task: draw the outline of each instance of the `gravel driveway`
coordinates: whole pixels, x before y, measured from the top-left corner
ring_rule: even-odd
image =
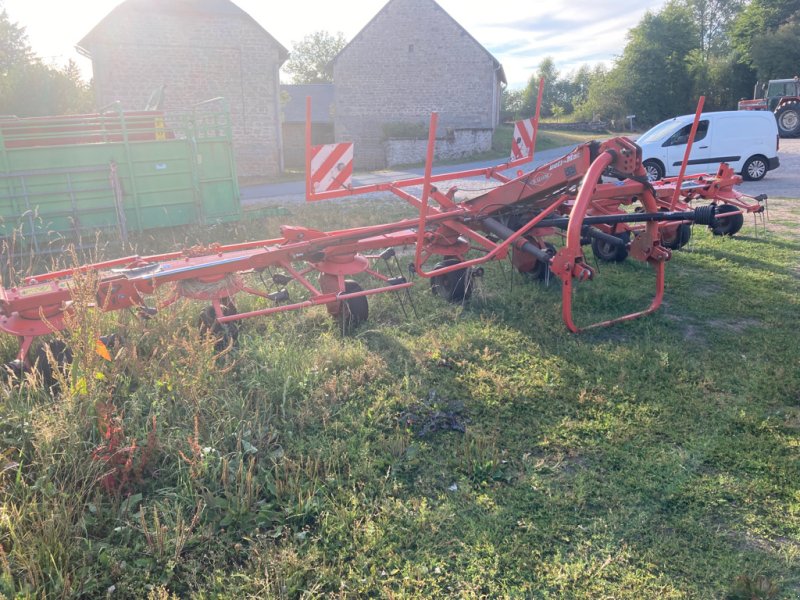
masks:
[[[800,199],[800,138],[780,139],[780,145],[779,156],[781,165],[777,170],[768,172],[763,180],[756,182],[745,182],[738,188],[744,193],[755,196],[761,194],[766,194],[771,198]]]

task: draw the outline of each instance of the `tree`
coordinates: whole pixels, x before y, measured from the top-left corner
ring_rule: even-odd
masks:
[[[77,65],[71,61],[64,70],[43,64],[28,45],[25,28],[11,21],[3,9],[0,13],[0,114],[11,114],[23,117],[88,111],[92,109],[93,101],[90,86],[82,80]]]
[[[523,116],[532,116],[535,114],[538,95],[539,81],[544,78],[544,89],[541,110],[541,116],[547,117],[552,115],[551,108],[557,101],[559,93],[559,85],[558,87],[559,74],[555,66],[554,60],[548,56],[541,61],[538,67],[536,74],[530,78],[527,85],[523,91]]]
[[[693,50],[700,49],[698,28],[688,7],[683,3],[671,1],[658,13],[647,12],[638,25],[629,31],[627,43],[621,56],[610,73],[590,97],[602,104],[607,112],[601,115],[611,118],[622,117],[626,114],[635,114],[639,123],[648,124],[657,122],[667,117],[689,112],[694,106],[692,79],[687,60]]]
[[[300,42],[294,42],[289,59],[284,67],[285,72],[291,76],[292,83],[298,84],[305,83],[326,83],[332,81],[332,74],[329,68],[329,64],[346,45],[344,34],[340,32],[334,35],[324,31],[318,31],[304,37]]]
[[[685,4],[692,14],[699,30],[700,50],[704,61],[708,61],[712,55],[718,56],[726,53],[729,43],[728,30],[744,6],[744,0],[685,0]]]
[[[752,64],[752,50],[756,42],[764,35],[775,31],[782,25],[792,20],[800,20],[800,0],[750,0],[749,4],[743,9],[734,22],[730,32],[732,46],[736,52],[739,61],[748,65]]]
[[[28,44],[26,32],[24,28],[10,21],[7,13],[4,8],[0,12],[0,76],[4,76],[8,74],[9,70],[17,65],[29,63],[33,57],[32,51]]]
[[[502,91],[501,104],[501,119],[503,122],[516,121],[523,117],[522,116],[524,106],[523,102],[524,98],[524,90],[511,90],[505,89]]]
[[[773,32],[755,37],[751,49],[752,65],[756,69],[759,79],[764,80],[783,78],[788,78],[800,74],[800,20],[793,20],[782,25]]]

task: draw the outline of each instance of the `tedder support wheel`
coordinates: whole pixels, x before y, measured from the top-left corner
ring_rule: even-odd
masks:
[[[665,247],[673,250],[677,250],[687,245],[691,238],[692,234],[691,223],[684,223],[679,225],[670,224],[662,225],[660,229],[661,235],[661,244]],[[669,208],[660,208],[660,212],[668,212]]]
[[[665,227],[661,228],[662,234],[661,244],[665,247],[673,250],[677,250],[687,245],[691,238],[692,232],[691,225],[687,223],[684,223],[677,226],[669,227]]]
[[[660,180],[664,178],[665,173],[664,169],[658,161],[650,159],[643,162],[643,165],[647,173],[648,181],[655,181]]]
[[[531,279],[543,281],[547,279],[550,271],[549,264],[530,255],[514,249],[514,263],[520,273]],[[557,253],[556,248],[551,242],[545,242],[544,247],[552,258]]]
[[[213,306],[207,306],[200,314],[198,320],[198,324],[200,331],[201,337],[211,336],[215,342],[214,347],[217,352],[221,352],[226,349],[235,344],[238,339],[238,326],[234,323],[218,323],[216,315]],[[222,303],[222,311],[224,316],[230,316],[236,314],[236,310],[232,303],[229,301]]]
[[[362,323],[368,320],[369,310],[367,296],[360,296],[341,301],[341,305],[336,318],[340,325],[343,332],[348,333],[357,327]],[[355,280],[345,280],[345,294],[356,293],[364,290]]]
[[[800,136],[800,104],[796,101],[789,101],[779,107],[775,111],[775,115],[779,131],[781,137],[796,137]]]
[[[431,278],[431,287],[432,293],[452,303],[461,303],[469,299],[472,293],[472,278],[469,269],[458,269],[442,275],[437,275]],[[462,261],[455,257],[449,257],[434,266],[434,270],[437,270],[458,264]]]
[[[744,217],[737,207],[727,204],[723,204],[717,208],[716,213],[715,225],[711,227],[713,235],[722,236],[724,235],[733,236],[743,227]],[[726,217],[720,216],[726,213],[732,212],[737,213]]]
[[[628,257],[628,250],[627,246],[630,242],[630,232],[626,231],[618,234],[612,234],[626,243],[624,245],[618,246],[603,240],[596,238],[592,239],[591,245],[594,255],[599,259],[608,262],[622,262]]]

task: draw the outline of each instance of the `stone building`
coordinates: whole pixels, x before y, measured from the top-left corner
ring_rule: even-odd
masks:
[[[433,0],[390,0],[337,56],[332,63],[335,91],[335,110],[334,117],[337,141],[355,141],[355,163],[357,168],[381,168],[387,164],[387,138],[425,128],[432,111],[439,112],[439,130],[458,154],[460,145],[465,155],[490,149],[492,133],[499,122],[502,84],[506,82],[502,65],[456,21]]]
[[[282,130],[284,149],[284,161],[287,169],[303,169],[305,165],[306,100],[309,96],[312,101],[311,123],[312,127],[312,144],[316,145],[333,143],[335,139],[333,117],[334,85],[329,83],[320,84],[281,84],[282,118]]]
[[[279,69],[288,56],[287,50],[245,12],[228,0],[126,0],[114,9],[79,42],[78,49],[92,60],[97,105],[101,107],[119,100],[125,109],[144,109],[153,90],[165,85],[164,110],[182,109],[211,98],[223,96],[230,106],[235,154],[239,176],[274,176],[283,169],[279,90]]]

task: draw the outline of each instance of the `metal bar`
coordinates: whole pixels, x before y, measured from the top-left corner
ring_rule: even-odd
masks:
[[[419,223],[417,231],[417,236],[415,256],[415,268],[418,272],[422,270],[422,265],[421,258],[423,247],[428,207],[428,202],[431,190],[431,182],[432,166],[435,152],[436,134],[436,130],[438,122],[438,113],[433,112],[430,120],[425,171],[422,196],[419,213]]]
[[[670,207],[674,210],[681,192],[681,187],[686,171],[691,152],[696,135],[705,100],[705,96],[701,96],[699,100],[694,120],[691,129],[680,171],[677,179]]]
[[[227,316],[222,316],[217,319],[219,323],[224,323],[241,320],[248,318],[268,315],[276,313],[322,305],[340,301],[345,301],[352,298],[363,297],[389,292],[403,290],[413,286],[413,283],[405,283],[392,286],[390,286],[346,294],[322,294],[305,301],[293,304],[270,308]]]

